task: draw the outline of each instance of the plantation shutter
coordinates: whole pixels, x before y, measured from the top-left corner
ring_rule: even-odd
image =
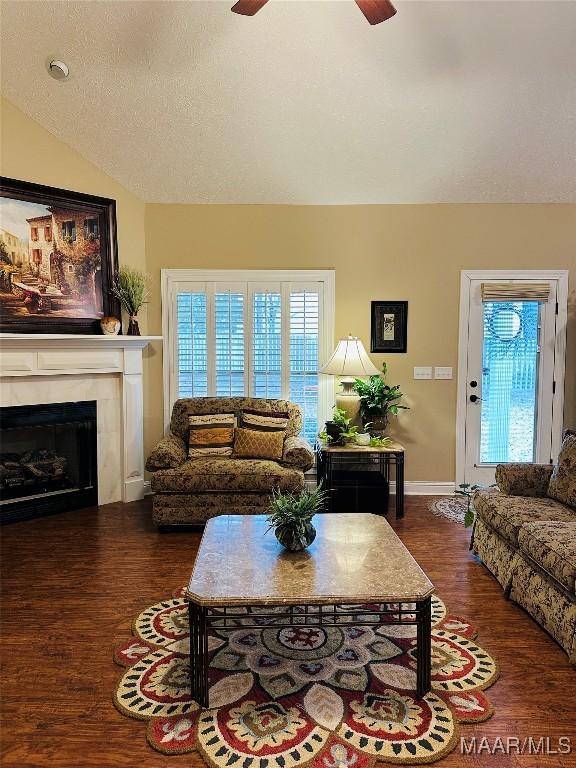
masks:
[[[207,296],[204,284],[196,284],[193,290],[176,293],[177,307],[177,332],[178,336],[177,353],[178,377],[178,397],[199,397],[208,395],[207,344]]]
[[[319,344],[322,320],[323,284],[319,282],[266,280],[239,282],[179,282],[176,291],[176,397],[221,396],[244,396],[290,399],[301,407],[303,416],[303,435],[313,443],[318,430],[319,368]]]
[[[320,314],[322,288],[320,284],[299,285],[292,283],[289,290],[289,327],[287,331],[289,338],[289,399],[298,404],[302,410],[303,418],[303,432],[309,441],[313,443],[318,429],[318,386]]]
[[[251,378],[250,391],[253,397],[270,398],[283,398],[282,373],[282,298],[280,283],[249,283],[249,291],[251,295],[252,315]]]
[[[212,285],[213,301],[213,337],[210,341],[210,349],[214,351],[214,367],[211,372],[212,380],[209,385],[209,390],[217,396],[242,396],[246,391],[245,374],[246,370],[245,327],[245,309],[246,289],[245,285],[233,285],[229,287],[225,285]]]

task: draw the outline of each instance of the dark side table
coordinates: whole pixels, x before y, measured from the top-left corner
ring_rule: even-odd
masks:
[[[398,443],[392,442],[381,448],[351,444],[340,446],[332,446],[320,441],[316,446],[318,482],[322,484],[323,489],[329,491],[326,507],[327,512],[333,511],[334,502],[333,497],[335,492],[351,485],[357,488],[363,483],[367,472],[375,473],[382,480],[385,488],[381,493],[385,514],[388,510],[388,486],[393,465],[396,484],[395,505],[396,519],[402,518],[404,514],[404,447]],[[360,510],[364,511],[377,511],[375,510]]]

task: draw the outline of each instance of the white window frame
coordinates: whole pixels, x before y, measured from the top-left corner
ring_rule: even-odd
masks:
[[[165,339],[163,361],[163,406],[165,434],[168,434],[173,404],[178,396],[176,292],[178,284],[184,282],[229,284],[253,282],[274,283],[296,283],[306,288],[306,284],[323,283],[319,310],[320,316],[320,329],[318,349],[319,366],[329,358],[334,347],[335,301],[335,270],[249,270],[221,269],[215,270],[193,269],[161,269],[162,334]],[[334,397],[332,377],[320,375],[318,385],[318,416],[319,426],[330,417]],[[285,287],[282,298],[283,315],[287,317],[286,310],[289,295]],[[246,321],[251,323],[252,308],[247,306]],[[248,380],[248,370],[246,370],[246,383]]]
[[[468,341],[470,317],[470,299],[472,283],[477,280],[488,281],[555,281],[557,309],[556,320],[556,335],[554,341],[554,361],[553,380],[556,384],[552,405],[551,440],[551,459],[556,462],[561,445],[564,420],[564,406],[567,311],[568,289],[568,270],[462,270],[460,284],[458,367],[456,426],[456,486],[464,482],[465,474],[466,432],[466,417],[468,386],[467,376],[468,368]]]

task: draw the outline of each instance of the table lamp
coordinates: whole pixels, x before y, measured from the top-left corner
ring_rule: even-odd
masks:
[[[381,374],[371,361],[361,341],[356,337],[350,335],[345,339],[339,340],[335,350],[327,363],[319,369],[320,373],[341,377],[342,391],[336,394],[336,407],[345,411],[352,424],[359,424],[360,399],[357,393],[353,390],[354,378],[361,378]]]

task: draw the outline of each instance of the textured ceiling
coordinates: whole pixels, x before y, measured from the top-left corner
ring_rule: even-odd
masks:
[[[452,202],[576,202],[576,2],[398,1],[394,19],[371,28],[352,0],[272,0],[255,18],[230,13],[232,1],[62,2],[2,1],[2,94],[145,201],[198,203],[286,203],[321,204]],[[45,71],[50,57],[64,58],[72,70],[68,82],[55,82]]]

